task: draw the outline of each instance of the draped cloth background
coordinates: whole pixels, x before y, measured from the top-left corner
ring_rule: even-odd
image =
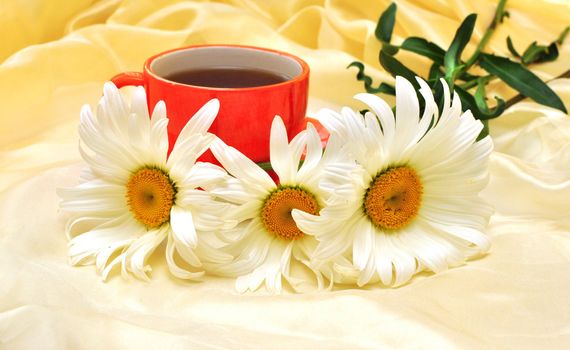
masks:
[[[152,259],[152,282],[126,281],[117,276],[103,284],[92,267],[69,267],[63,229],[66,217],[58,212],[55,187],[75,185],[82,163],[77,150],[80,105],[97,103],[104,81],[120,71],[141,69],[144,58],[163,50],[191,44],[232,43],[262,46],[288,51],[304,58],[312,69],[309,113],[323,106],[358,105],[351,97],[363,88],[354,78],[356,72],[344,68],[354,59],[364,60],[375,79],[392,80],[377,64],[378,43],[373,34],[376,20],[389,1],[308,0],[288,1],[241,0],[218,2],[193,2],[174,0],[104,0],[50,1],[33,0],[0,3],[0,158],[0,349],[153,349],[162,348],[223,349],[290,348],[365,349],[417,348],[446,349],[567,349],[570,342],[570,117],[528,101],[516,105],[490,124],[496,147],[491,159],[491,182],[482,195],[497,208],[488,230],[494,246],[487,256],[436,276],[425,273],[399,289],[342,287],[332,292],[269,296],[262,292],[238,296],[230,279],[208,278],[202,283],[187,283],[170,278],[158,251]],[[479,12],[474,41],[480,38],[493,14],[495,1],[441,0],[400,1],[394,40],[396,44],[409,35],[422,35],[446,48],[460,22],[468,13]],[[505,37],[510,34],[519,50],[535,39],[544,44],[555,39],[569,19],[570,9],[567,1],[510,0],[507,5],[510,14],[489,43],[487,51],[506,53]],[[569,69],[570,45],[565,44],[557,62],[536,66],[534,71],[546,81]],[[549,83],[570,108],[570,79]],[[398,56],[423,74],[428,71],[427,61],[403,52]],[[515,93],[497,83],[491,89],[507,99]],[[475,48],[469,44],[467,55]]]

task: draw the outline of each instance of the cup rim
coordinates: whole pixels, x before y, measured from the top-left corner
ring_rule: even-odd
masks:
[[[264,90],[296,83],[307,79],[310,71],[309,65],[302,59],[292,54],[285,52],[267,48],[253,46],[232,44],[204,44],[202,45],[192,45],[176,48],[161,52],[150,57],[144,62],[144,72],[153,78],[162,82],[165,83],[177,86],[186,87],[210,91],[255,91]],[[267,52],[290,58],[297,62],[301,67],[301,73],[291,79],[279,83],[252,87],[237,88],[213,87],[185,84],[166,79],[153,72],[150,67],[153,61],[159,58],[178,51],[196,48],[206,48],[208,47],[233,48],[243,48]]]

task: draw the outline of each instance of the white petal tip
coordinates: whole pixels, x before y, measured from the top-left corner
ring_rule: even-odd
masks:
[[[91,114],[92,112],[91,106],[89,104],[85,104],[81,107],[80,114]]]
[[[215,98],[214,98],[208,101],[209,106],[210,105],[214,108],[219,109],[220,107],[220,103],[219,99]]]
[[[368,93],[359,93],[355,95],[354,94],[353,98],[359,100],[365,99],[370,96],[372,95]]]
[[[110,81],[108,81],[104,83],[103,91],[104,89],[104,94],[109,94],[107,93],[113,94],[118,92],[118,89],[114,83]]]
[[[207,119],[211,119],[207,125],[209,129],[209,127],[217,115],[221,106],[220,101],[216,98],[214,98],[210,100],[202,107],[208,112],[206,117]]]

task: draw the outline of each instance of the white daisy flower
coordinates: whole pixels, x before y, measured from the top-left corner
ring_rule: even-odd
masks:
[[[225,206],[213,205],[209,195],[197,188],[222,179],[225,173],[221,168],[205,163],[195,164],[196,160],[209,146],[215,137],[207,132],[219,109],[219,101],[214,99],[205,104],[190,120],[180,134],[171,154],[167,157],[169,147],[167,129],[166,107],[162,101],[157,104],[150,119],[148,112],[145,91],[141,86],[135,89],[130,107],[124,100],[117,88],[111,83],[105,83],[103,95],[95,116],[88,105],[82,108],[79,129],[81,154],[88,166],[81,175],[80,184],[74,188],[57,190],[62,200],[59,208],[74,214],[67,224],[66,231],[70,239],[69,254],[72,265],[96,264],[97,271],[105,280],[114,266],[120,265],[122,274],[125,278],[131,273],[138,278],[148,280],[147,272],[151,270],[145,261],[166,238],[166,258],[170,272],[178,278],[193,279],[202,276],[200,255],[206,256],[211,260],[222,260],[226,257],[201,241],[199,231],[210,230],[223,223],[216,216],[224,210]],[[186,266],[180,266],[182,260]]]
[[[411,83],[401,77],[396,77],[396,117],[387,103],[375,95],[359,94],[354,97],[367,104],[370,110],[364,117],[348,108],[343,108],[340,114],[326,109],[319,113],[318,120],[334,135],[338,136],[354,162],[339,162],[329,165],[324,183],[329,188],[337,187],[318,216],[308,212],[293,210],[293,217],[302,232],[314,235],[319,242],[314,258],[326,260],[345,253],[354,267],[335,265],[335,272],[344,280],[351,276],[359,286],[380,280],[383,284],[397,286],[409,281],[416,272],[427,269],[437,273],[452,265],[461,264],[468,258],[488,250],[491,242],[483,232],[493,211],[478,195],[488,181],[488,159],[493,147],[490,137],[475,141],[484,125],[473,117],[470,111],[462,113],[460,101],[456,93],[451,104],[448,86],[442,81],[444,89],[444,104],[441,117],[430,89],[424,81],[418,78],[426,108],[421,117],[417,96]]]
[[[220,275],[237,277],[236,288],[239,292],[254,291],[264,282],[268,292],[281,292],[283,278],[295,289],[302,281],[290,275],[290,260],[299,261],[314,271],[320,287],[323,283],[321,273],[313,267],[309,259],[318,242],[298,228],[291,216],[292,209],[316,215],[323,206],[326,193],[318,186],[324,164],[333,159],[335,144],[334,139],[324,155],[320,139],[312,124],[288,142],[285,126],[281,118],[276,116],[272,125],[270,139],[270,158],[271,166],[280,180],[277,185],[265,171],[252,161],[235,149],[226,145],[220,140],[216,140],[211,146],[211,150],[222,165],[234,177],[229,177],[224,185],[217,185],[209,190],[215,196],[233,203],[237,206],[226,214],[226,218],[238,222],[238,226],[232,230],[221,230],[220,237],[229,244],[224,248],[237,258],[231,263],[208,266],[208,270]],[[306,155],[300,167],[301,157],[306,146]]]

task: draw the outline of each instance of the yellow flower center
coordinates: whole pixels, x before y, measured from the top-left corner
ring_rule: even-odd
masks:
[[[403,166],[390,169],[378,175],[373,179],[369,188],[364,198],[364,211],[371,221],[377,226],[383,229],[398,229],[407,225],[417,214],[420,208],[423,189],[422,185],[418,176],[414,170],[407,166]]]
[[[315,215],[318,213],[319,207],[314,195],[307,191],[299,188],[293,188],[281,187],[274,191],[266,198],[261,211],[261,219],[267,231],[282,239],[291,240],[295,240],[303,237],[304,233],[298,228],[291,214],[293,209],[297,209]]]
[[[137,220],[149,228],[155,228],[170,220],[170,211],[174,203],[176,192],[176,188],[166,172],[156,168],[143,167],[132,174],[127,183],[126,199],[130,210]]]

